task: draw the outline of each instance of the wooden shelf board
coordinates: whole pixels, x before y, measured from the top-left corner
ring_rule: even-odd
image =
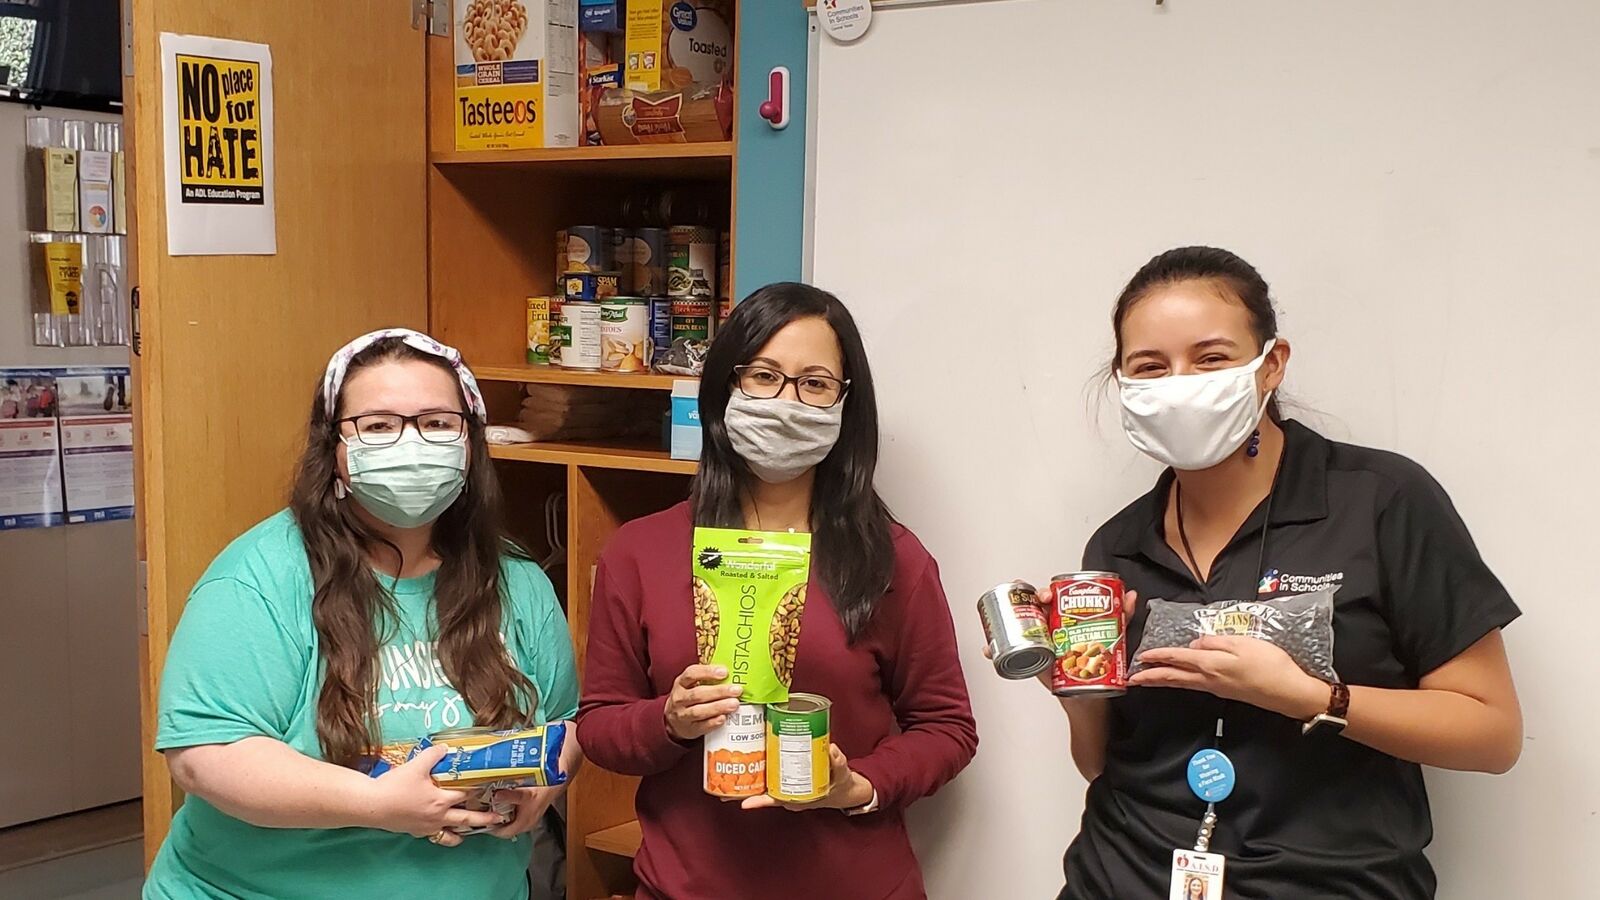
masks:
[[[671,390],[676,380],[696,380],[689,376],[646,374],[621,374],[573,370],[550,366],[525,365],[521,366],[475,366],[471,369],[479,381],[572,385],[643,390]]]
[[[640,825],[637,821],[630,821],[619,825],[593,832],[586,836],[584,841],[586,848],[632,859],[636,855],[642,841]]]
[[[673,460],[667,450],[648,448],[624,442],[602,442],[588,443],[545,442],[510,445],[491,445],[490,456],[495,459],[602,468],[680,474],[694,474],[698,462],[689,460]]]
[[[620,146],[553,148],[495,151],[442,151],[431,154],[431,160],[435,166],[495,166],[523,168],[545,172],[657,177],[714,178],[731,175],[734,145],[730,142]]]

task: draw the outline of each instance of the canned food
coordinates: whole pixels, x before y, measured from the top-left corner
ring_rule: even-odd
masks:
[[[673,329],[672,310],[672,301],[663,295],[649,298],[650,334],[653,347],[652,359],[665,359],[671,345]]]
[[[551,297],[528,297],[526,318],[527,332],[527,348],[526,359],[529,364],[544,365],[550,363]]]
[[[806,693],[792,693],[786,702],[769,704],[766,711],[767,725],[766,748],[767,753],[766,792],[776,799],[789,802],[809,802],[827,795],[830,789],[830,715],[831,701],[819,695]]]
[[[568,233],[566,229],[556,231],[555,241],[554,291],[559,295],[565,291],[565,274],[569,271],[568,258]]]
[[[708,298],[672,298],[672,338],[674,342],[683,341],[703,344],[709,342],[715,331],[713,319],[713,301]]]
[[[1026,582],[1010,581],[999,585],[983,594],[977,604],[981,621],[996,672],[1002,677],[1015,680],[1028,678],[1050,667],[1057,660],[1048,630],[1046,613],[1035,588]]]
[[[665,294],[668,250],[668,231],[661,228],[645,227],[632,230],[619,255],[618,262],[623,274],[623,289],[631,295],[648,296]]]
[[[585,370],[600,370],[602,360],[602,341],[600,323],[601,311],[599,303],[569,300],[562,305],[560,324],[552,345],[559,344],[559,356],[552,356],[552,362],[565,368]]]
[[[1052,679],[1053,692],[1060,696],[1091,694],[1120,694],[1126,691],[1126,623],[1123,604],[1124,586],[1122,579],[1114,573],[1090,571],[1061,574],[1051,578],[1048,597],[1052,643],[1057,658]]]
[[[566,274],[564,291],[566,299],[581,301],[595,301],[617,296],[620,292],[620,274],[613,272],[570,272]]]
[[[669,230],[667,294],[675,298],[697,298],[713,301],[716,296],[714,281],[717,275],[716,264],[718,234],[714,229],[691,226],[675,226]]]
[[[602,346],[601,367],[603,371],[623,373],[647,372],[653,354],[650,336],[649,305],[645,299],[633,297],[614,297],[600,303],[600,323]]]
[[[766,791],[766,709],[760,704],[741,704],[736,712],[728,716],[723,725],[708,733],[704,739],[703,789],[709,794],[721,797],[740,798],[760,795]]]
[[[718,320],[718,326],[726,322],[728,318],[731,314],[735,304],[731,297],[724,297],[719,301]]]
[[[566,236],[564,259],[559,271],[563,273],[586,272],[606,272],[615,271],[614,229],[604,226],[580,225],[568,227],[565,232]]]

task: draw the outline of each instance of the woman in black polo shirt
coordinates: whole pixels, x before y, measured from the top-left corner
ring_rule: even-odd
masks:
[[[1432,898],[1437,882],[1424,853],[1433,833],[1421,766],[1500,773],[1512,767],[1521,749],[1521,717],[1500,632],[1520,612],[1481,558],[1444,490],[1417,464],[1395,454],[1329,441],[1298,422],[1281,418],[1271,397],[1283,380],[1291,348],[1278,334],[1267,285],[1254,268],[1231,252],[1181,247],[1154,258],[1134,276],[1115,305],[1116,374],[1127,434],[1136,447],[1169,466],[1152,490],[1100,527],[1086,546],[1084,568],[1118,572],[1130,590],[1130,654],[1137,654],[1146,613],[1137,595],[1191,603],[1283,596],[1335,585],[1334,660],[1340,683],[1331,685],[1303,672],[1285,652],[1262,640],[1209,638],[1187,648],[1148,651],[1127,695],[1113,700],[1065,699],[1075,764],[1090,782],[1081,831],[1066,853],[1064,900],[1169,897],[1180,850],[1193,849],[1206,804],[1191,792],[1186,773],[1195,752],[1214,746],[1230,757],[1237,771],[1234,793],[1219,805],[1210,851],[1224,856],[1228,900]]]

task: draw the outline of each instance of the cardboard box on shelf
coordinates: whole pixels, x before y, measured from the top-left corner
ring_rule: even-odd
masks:
[[[625,86],[638,91],[650,92],[731,81],[733,69],[733,0],[628,0],[625,19],[626,47]]]
[[[730,140],[732,135],[733,90],[730,84],[717,83],[656,92],[638,92],[624,88],[603,90],[598,102],[596,121],[602,144],[610,145],[713,142]]]
[[[601,98],[606,90],[621,87],[623,82],[621,59],[623,52],[621,35],[602,32],[586,32],[581,36],[580,63],[581,114],[583,125],[583,142],[586,147],[603,144],[598,121],[598,111]]]
[[[457,150],[493,150],[577,146],[581,137],[578,86],[578,0],[457,0],[454,34],[456,73],[455,102],[455,145]]]

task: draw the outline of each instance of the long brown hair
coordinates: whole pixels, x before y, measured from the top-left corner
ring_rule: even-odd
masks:
[[[355,768],[375,754],[377,743],[376,699],[379,646],[392,635],[379,635],[380,627],[392,628],[399,618],[393,597],[369,562],[369,552],[380,545],[400,550],[363,523],[348,500],[336,498],[339,411],[325,409],[320,388],[313,402],[306,446],[297,470],[290,506],[302,534],[314,582],[312,617],[318,636],[323,682],[318,699],[316,729],[325,760]],[[526,724],[535,704],[535,686],[512,662],[501,637],[503,606],[501,567],[505,554],[527,556],[509,537],[504,527],[499,487],[484,439],[484,423],[468,412],[469,465],[465,490],[434,524],[431,547],[441,560],[435,579],[433,616],[437,631],[437,653],[446,677],[467,703],[477,724],[506,728]],[[360,369],[383,362],[415,360],[435,365],[456,377],[446,362],[391,338],[377,342],[350,361],[345,383]]]

